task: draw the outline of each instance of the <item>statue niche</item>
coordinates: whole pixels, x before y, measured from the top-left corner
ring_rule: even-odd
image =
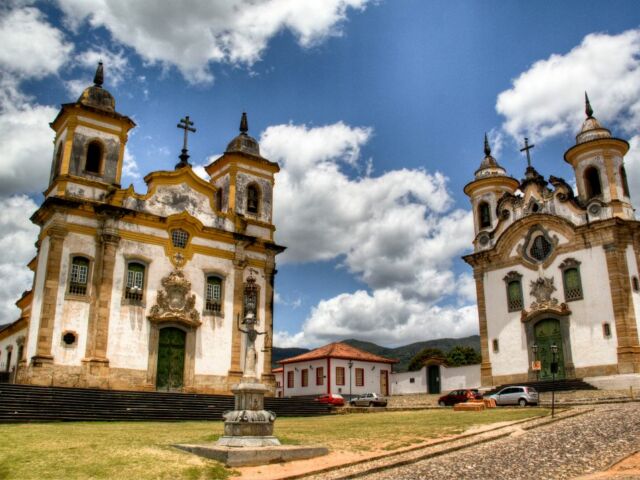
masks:
[[[163,290],[158,291],[156,304],[151,309],[148,317],[151,322],[158,323],[172,322],[173,323],[179,323],[189,327],[197,327],[201,324],[199,312],[195,308],[195,294],[190,294],[191,288],[191,283],[186,279],[182,270],[176,269],[162,280]]]

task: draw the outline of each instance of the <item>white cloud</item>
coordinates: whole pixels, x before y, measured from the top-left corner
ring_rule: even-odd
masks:
[[[475,305],[458,308],[430,305],[418,301],[405,299],[398,291],[391,289],[379,289],[371,293],[360,290],[350,294],[341,294],[331,299],[319,302],[303,325],[302,331],[292,335],[285,332],[277,332],[274,337],[274,345],[281,347],[312,347],[334,341],[355,337],[360,340],[369,341],[387,346],[395,346],[422,340],[446,337],[462,337],[477,333],[477,310]]]
[[[37,8],[26,7],[4,11],[0,10],[0,61],[0,70],[21,77],[41,78],[47,75],[54,74],[66,63],[73,48],[73,45],[65,41],[64,34],[47,22],[45,17]]]
[[[128,150],[130,149],[125,149],[123,164],[122,175],[130,179],[135,180],[139,179],[141,175],[134,155]]]
[[[37,238],[38,228],[30,222],[29,218],[38,206],[27,196],[21,195],[5,198],[0,198],[0,276],[3,282],[3,287],[0,291],[0,324],[6,323],[16,320],[20,314],[19,309],[14,305],[23,291],[31,287],[33,275],[26,265],[36,253],[34,244]]]
[[[597,117],[603,123],[616,122],[617,126],[627,132],[636,131],[640,125],[640,30],[630,30],[617,35],[594,33],[587,35],[580,44],[565,54],[553,54],[547,59],[538,61],[513,81],[513,87],[499,94],[495,109],[506,118],[503,127],[507,133],[519,140],[526,135],[539,141],[566,132],[577,133],[584,117],[583,91],[588,92]]]
[[[370,172],[371,166],[361,160],[361,150],[372,135],[372,129],[350,126],[340,123],[312,128],[304,125],[281,125],[269,127],[261,136],[261,150],[266,157],[279,162],[282,169],[277,178],[277,188],[274,193],[274,210],[278,241],[289,247],[279,262],[308,262],[340,259],[343,267],[367,284],[371,292],[346,293],[320,302],[305,321],[302,332],[291,335],[279,331],[275,338],[275,345],[311,345],[354,335],[384,344],[436,337],[443,331],[445,320],[456,324],[447,331],[453,336],[476,330],[466,307],[441,307],[436,304],[445,296],[457,294],[459,305],[472,301],[466,276],[456,277],[451,270],[453,259],[470,247],[473,236],[471,212],[451,209],[453,201],[446,188],[447,179],[439,173],[429,173],[422,169],[403,169],[390,171],[378,176],[353,176],[358,171]],[[458,283],[462,283],[462,293],[458,292]],[[373,318],[364,318],[375,311]]]
[[[123,82],[132,71],[127,58],[123,50],[112,51],[100,46],[100,48],[87,50],[79,54],[74,57],[74,66],[78,66],[83,68],[84,74],[82,78],[73,79],[65,81],[65,86],[75,100],[83,92],[85,88],[93,83],[93,77],[99,62],[102,61],[105,66],[105,82],[106,86],[117,86]]]
[[[369,0],[326,0],[315,2],[302,2],[298,0],[255,0],[251,2],[240,0],[192,0],[188,2],[170,2],[111,0],[58,0],[71,27],[77,27],[86,20],[94,27],[106,27],[116,40],[133,48],[147,61],[153,63],[159,62],[165,66],[176,66],[188,80],[195,83],[213,81],[213,76],[208,68],[211,61],[250,66],[260,59],[270,39],[280,31],[289,30],[294,34],[302,47],[310,47],[330,36],[340,35],[340,24],[346,19],[349,8],[363,9]]]

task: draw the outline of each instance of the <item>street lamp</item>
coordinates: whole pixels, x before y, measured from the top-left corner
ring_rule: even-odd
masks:
[[[558,347],[554,342],[551,346],[552,358],[551,366],[552,380],[552,418],[554,417],[555,407],[555,377],[558,370],[558,364],[557,359]]]
[[[539,381],[539,369],[537,368],[538,354],[538,346],[535,342],[532,346],[532,349],[534,357],[534,364],[536,368],[535,370],[536,372],[536,381]]]
[[[349,401],[351,401],[352,395],[352,373],[353,361],[351,360],[350,359],[348,363],[349,373]]]

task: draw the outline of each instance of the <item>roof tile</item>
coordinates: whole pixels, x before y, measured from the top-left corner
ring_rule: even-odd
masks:
[[[334,342],[311,351],[294,357],[278,361],[279,364],[285,364],[324,358],[336,358],[384,363],[397,363],[399,360],[389,358],[380,356],[361,350],[342,342]]]

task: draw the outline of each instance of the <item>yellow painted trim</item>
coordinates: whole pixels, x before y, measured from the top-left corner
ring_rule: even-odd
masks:
[[[67,132],[66,137],[64,141],[64,148],[62,162],[60,169],[59,175],[66,175],[69,171],[70,159],[72,151],[73,141],[75,134],[75,129],[78,123],[73,123],[69,122],[67,126]]]
[[[73,105],[64,105],[61,111],[51,125],[51,127],[56,131],[71,117],[76,117],[84,116],[100,122],[111,124],[120,128],[122,131],[127,132],[136,125],[128,117],[116,118],[112,117],[107,114],[103,115],[86,109],[80,104],[75,104]],[[98,126],[91,124],[84,124],[93,128],[98,127]]]
[[[28,321],[26,317],[21,317],[12,324],[11,326],[0,332],[0,341],[14,334],[19,332],[24,329],[26,329],[28,325]]]

